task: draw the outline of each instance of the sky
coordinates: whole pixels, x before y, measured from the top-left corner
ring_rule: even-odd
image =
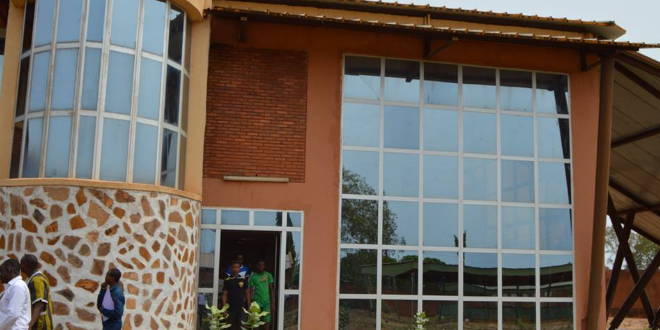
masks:
[[[625,35],[619,38],[620,41],[628,41],[652,43],[660,43],[660,0],[621,0],[617,1],[611,0],[396,0],[400,3],[413,3],[423,5],[428,4],[434,6],[445,6],[449,8],[475,9],[483,11],[489,11],[515,13],[522,13],[528,15],[550,16],[562,18],[605,21],[614,21],[627,31]],[[641,50],[643,54],[660,61],[660,49]]]

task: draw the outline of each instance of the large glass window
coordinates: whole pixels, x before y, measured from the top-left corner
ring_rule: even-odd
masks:
[[[425,311],[430,318],[429,329],[542,329],[556,323],[567,329],[573,328],[573,227],[568,80],[565,75],[346,55],[343,94],[341,224],[339,276],[339,328],[397,329],[410,328],[414,311]]]
[[[36,0],[26,4],[15,122],[11,177],[73,177],[163,185],[183,189],[185,160],[187,101],[189,73],[185,63],[189,63],[190,23],[184,11],[166,0]]]

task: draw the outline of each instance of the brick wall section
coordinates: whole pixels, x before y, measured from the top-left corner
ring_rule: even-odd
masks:
[[[307,91],[307,71],[308,61],[306,52],[272,50],[226,45],[212,45],[210,50],[204,161],[204,178],[221,178],[226,175],[235,175],[269,177],[287,177],[292,182],[305,182],[305,158]]]

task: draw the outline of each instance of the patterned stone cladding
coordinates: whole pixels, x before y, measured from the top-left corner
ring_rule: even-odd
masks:
[[[60,187],[0,187],[0,263],[7,258],[19,258],[27,252],[39,257],[43,273],[50,279],[55,329],[66,330],[100,329],[101,316],[94,305],[106,271],[114,267],[123,271],[122,282],[126,300],[123,329],[194,329],[196,302],[196,288],[198,227],[201,205],[197,201],[166,193],[64,186]]]

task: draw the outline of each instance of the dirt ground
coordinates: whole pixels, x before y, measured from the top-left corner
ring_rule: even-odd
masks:
[[[644,330],[648,329],[648,322],[646,319],[640,318],[626,318],[622,323],[618,329],[621,330]],[[608,321],[608,325],[610,323],[611,319],[611,317]]]

